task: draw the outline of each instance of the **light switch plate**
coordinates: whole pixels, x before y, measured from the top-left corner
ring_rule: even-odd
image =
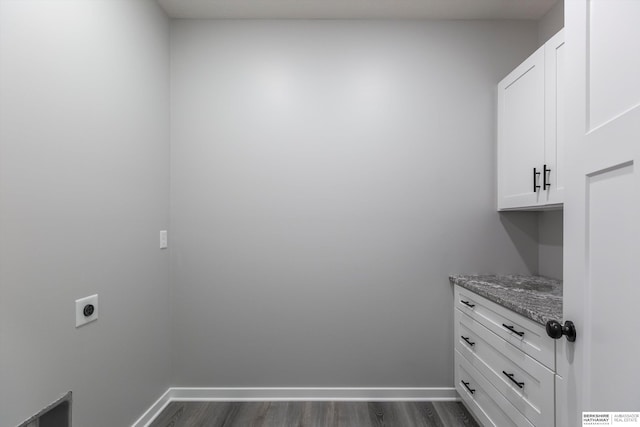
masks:
[[[98,319],[98,295],[97,294],[82,298],[75,301],[76,313],[76,327],[79,327]],[[93,309],[92,309],[88,306],[93,306]],[[87,308],[85,311],[85,307]]]

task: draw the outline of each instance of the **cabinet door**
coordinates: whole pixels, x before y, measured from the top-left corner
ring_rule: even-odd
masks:
[[[498,84],[498,210],[504,209],[535,206],[546,203],[542,196],[542,189],[534,189],[534,169],[540,174],[535,181],[538,185],[542,186],[542,169],[544,162],[545,83],[544,54],[544,46],[539,49]]]
[[[546,204],[559,204],[564,202],[564,152],[565,148],[564,127],[565,120],[563,115],[565,98],[565,72],[564,55],[565,51],[564,32],[560,31],[545,44],[545,119],[545,165],[549,170],[543,178],[543,182],[550,183],[550,187],[543,192],[541,196]]]

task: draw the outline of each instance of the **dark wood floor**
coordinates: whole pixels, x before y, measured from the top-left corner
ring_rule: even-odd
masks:
[[[479,426],[460,402],[282,402],[171,402],[149,427],[310,427],[335,427],[342,426],[365,427],[371,426],[382,427],[436,427]]]

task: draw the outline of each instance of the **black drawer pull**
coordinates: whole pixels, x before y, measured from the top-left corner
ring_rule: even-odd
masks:
[[[475,344],[473,341],[472,343],[468,337],[461,336],[462,339],[467,342],[470,346],[474,346]]]
[[[541,173],[536,170],[538,169],[534,167],[533,170],[533,192],[535,193],[541,188],[539,184],[537,183],[538,181],[538,177]]]
[[[470,383],[465,381],[461,380],[461,382],[468,391],[472,394],[474,394],[475,390],[476,389],[472,389],[469,387]]]
[[[547,176],[551,171],[551,169],[546,167],[548,166],[545,164],[544,163],[543,170],[543,189],[546,190],[551,187],[551,183],[547,181]]]
[[[475,307],[475,304],[472,304],[468,301],[460,300],[460,302],[471,308]]]
[[[524,334],[524,332],[520,332],[514,329],[514,327],[515,326],[507,325],[503,323],[502,326],[506,328],[512,332],[513,332],[518,335],[522,337]]]
[[[520,388],[522,389],[524,386],[524,382],[519,382],[514,379],[514,374],[510,374],[503,370],[503,374],[505,375],[514,383]]]

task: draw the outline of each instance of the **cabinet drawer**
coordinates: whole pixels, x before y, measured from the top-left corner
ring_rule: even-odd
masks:
[[[547,336],[545,328],[539,324],[461,287],[456,285],[454,289],[454,306],[514,346],[540,362],[552,370],[555,370],[555,341]]]
[[[516,408],[536,426],[552,426],[554,422],[554,373],[543,365],[510,344],[459,310],[455,311],[456,350],[492,384]]]
[[[533,427],[533,425],[490,384],[456,349],[455,354],[455,379],[456,389],[464,402],[485,427],[493,426],[496,427]],[[467,383],[466,387],[462,382]]]

